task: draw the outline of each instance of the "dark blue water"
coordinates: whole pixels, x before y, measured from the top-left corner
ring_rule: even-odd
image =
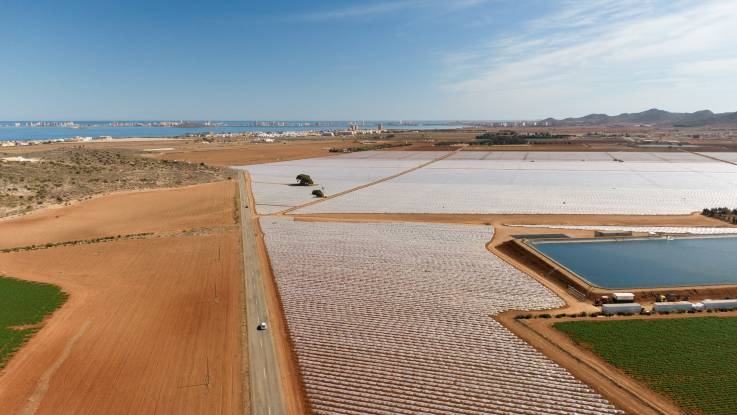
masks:
[[[737,237],[720,237],[716,238],[677,238],[672,240],[660,239],[626,240],[599,242],[536,242],[530,243],[538,250],[596,286],[609,289],[670,287],[677,286],[722,284],[737,284]]]
[[[324,131],[343,130],[348,128],[349,122],[334,122],[322,125],[261,126],[247,125],[213,126],[198,128],[141,126],[123,127],[115,127],[80,123],[83,128],[49,127],[16,127],[11,123],[0,123],[0,141],[15,140],[42,140],[72,138],[76,136],[91,137],[109,136],[118,138],[129,137],[176,137],[190,134],[209,133],[268,132],[313,131]],[[461,125],[450,125],[432,124],[410,125],[384,124],[385,129],[402,130],[452,129],[461,127]],[[359,127],[362,129],[376,129],[376,123],[369,123]]]

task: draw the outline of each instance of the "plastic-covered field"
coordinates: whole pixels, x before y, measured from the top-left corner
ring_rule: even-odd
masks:
[[[514,225],[506,225],[512,227],[535,228],[552,229],[583,230],[619,231],[630,232],[643,232],[658,233],[681,234],[716,235],[723,234],[737,234],[737,228],[721,227],[690,227],[668,226],[627,226],[571,225],[532,225],[516,224]]]
[[[299,213],[517,213],[543,214],[548,213],[571,214],[684,214],[715,206],[737,206],[737,166],[688,153],[509,153],[461,152],[423,168],[382,183],[295,211]],[[478,158],[489,156],[503,159]]]
[[[489,317],[507,309],[541,309],[564,305],[552,292],[488,252],[484,247],[494,232],[490,227],[409,223],[373,223],[295,222],[283,217],[265,217],[260,219],[310,405],[315,414],[606,414],[618,411],[599,395]]]
[[[681,152],[566,152],[550,152],[542,151],[538,152],[504,151],[499,152],[489,151],[463,151],[450,156],[448,160],[496,160],[519,161],[611,161],[616,162],[617,160],[630,161],[657,162],[711,162],[714,161],[696,154]],[[737,158],[737,153],[708,153],[712,154],[734,154]]]
[[[257,206],[257,212],[266,214],[281,211],[313,200],[312,191],[320,188],[326,196],[337,193],[400,173],[447,154],[446,152],[384,151],[367,151],[336,156],[234,167],[238,169],[248,170],[252,178],[252,187]],[[296,176],[303,173],[310,175],[315,182],[315,186],[307,187],[294,186]]]

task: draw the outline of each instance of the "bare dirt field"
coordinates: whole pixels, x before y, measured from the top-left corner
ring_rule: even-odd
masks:
[[[161,159],[194,162],[198,163],[203,162],[209,165],[220,166],[226,166],[248,164],[255,164],[326,156],[337,153],[329,153],[330,148],[341,148],[355,146],[357,142],[353,138],[344,140],[321,140],[250,144],[244,143],[209,145],[201,145],[153,155],[153,157]]]
[[[247,404],[248,388],[242,381],[242,273],[240,259],[240,234],[233,224],[234,182],[222,182],[178,189],[110,196],[63,208],[64,215],[38,215],[35,221],[25,217],[0,224],[3,243],[14,245],[47,237],[80,239],[86,236],[115,231],[132,232],[138,225],[160,230],[179,230],[196,227],[201,230],[174,235],[161,234],[139,239],[0,254],[0,273],[18,278],[55,284],[69,294],[69,300],[14,357],[0,374],[0,414],[157,413],[186,414],[241,414]],[[7,234],[18,234],[17,240]]]
[[[234,224],[235,210],[235,186],[233,180],[171,189],[125,192],[91,199],[68,206],[38,211],[27,215],[0,221],[0,248],[18,247],[41,243],[88,239],[106,236],[133,234],[134,233],[176,231]]]
[[[52,249],[2,255],[2,273],[24,279],[57,284],[70,294],[68,303],[49,320],[46,325],[9,363],[0,379],[0,412],[8,414],[23,413],[53,414],[106,413],[239,413],[241,404],[240,327],[241,318],[238,234],[234,231],[214,235],[155,239]]]

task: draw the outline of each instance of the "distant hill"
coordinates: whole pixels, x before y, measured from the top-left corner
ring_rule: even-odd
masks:
[[[662,126],[689,127],[700,127],[714,125],[733,125],[737,124],[737,112],[725,113],[714,113],[709,110],[704,110],[691,113],[674,113],[658,109],[651,109],[637,113],[625,113],[615,116],[611,116],[604,114],[590,114],[586,116],[578,118],[567,118],[559,120],[552,118],[542,120],[553,125],[595,125],[618,124],[629,124],[633,125],[644,124]]]

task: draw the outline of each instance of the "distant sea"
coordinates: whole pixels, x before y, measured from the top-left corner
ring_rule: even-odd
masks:
[[[214,133],[269,132],[320,131],[328,131],[345,130],[349,127],[349,122],[333,122],[317,124],[313,123],[288,123],[288,125],[269,126],[255,125],[257,123],[244,123],[240,125],[232,125],[197,127],[124,126],[109,126],[107,122],[102,123],[76,122],[80,128],[60,127],[44,127],[14,126],[15,122],[11,121],[0,121],[0,141],[16,140],[18,141],[37,140],[66,139],[78,136],[95,138],[103,136],[109,136],[115,138],[140,137],[145,138],[178,137],[191,134]],[[384,123],[384,128],[391,130],[420,130],[443,129],[456,129],[464,126],[459,124],[418,123],[412,124]],[[376,129],[378,123],[364,123],[358,129]]]

